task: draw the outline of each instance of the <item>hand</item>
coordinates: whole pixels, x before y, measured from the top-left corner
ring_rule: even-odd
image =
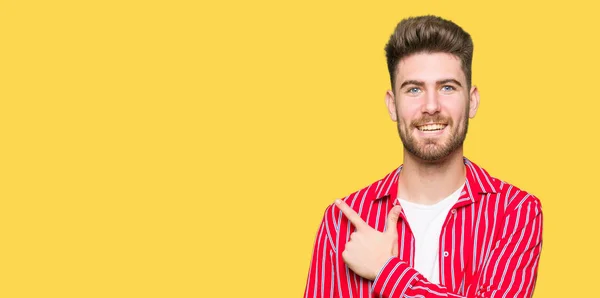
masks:
[[[385,232],[382,233],[374,229],[361,219],[359,215],[349,206],[344,202],[340,200],[335,200],[336,205],[356,228],[356,231],[350,235],[350,241],[346,243],[345,249],[342,254],[345,263],[354,272],[362,277],[373,281],[391,256],[398,256],[398,244],[397,223],[401,208],[398,204],[390,212],[387,219],[387,226]]]

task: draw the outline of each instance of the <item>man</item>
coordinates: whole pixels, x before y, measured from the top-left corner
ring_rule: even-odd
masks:
[[[463,143],[467,133],[468,119],[475,117],[480,99],[477,87],[471,85],[471,67],[473,44],[470,35],[454,23],[434,16],[425,16],[405,19],[399,23],[385,48],[392,87],[385,95],[385,101],[392,120],[396,122],[404,148],[404,163],[380,180],[336,202],[327,208],[318,231],[304,297],[532,297],[535,285],[542,241],[542,214],[540,202],[536,197],[494,177],[463,156]]]

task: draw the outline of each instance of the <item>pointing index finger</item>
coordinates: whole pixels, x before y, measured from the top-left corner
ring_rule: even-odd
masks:
[[[336,205],[343,213],[356,228],[358,230],[365,229],[363,228],[369,227],[368,226],[356,212],[349,206],[343,201],[338,199],[335,202]]]

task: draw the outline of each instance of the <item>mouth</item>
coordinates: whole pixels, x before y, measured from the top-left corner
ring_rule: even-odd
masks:
[[[427,123],[429,124],[422,125],[417,127],[418,130],[424,132],[437,132],[443,130],[447,125],[448,124],[436,123]]]

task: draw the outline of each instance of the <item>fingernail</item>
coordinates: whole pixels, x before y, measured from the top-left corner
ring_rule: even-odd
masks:
[[[335,199],[335,204],[338,205],[342,202],[340,201],[342,200],[338,199],[336,201]]]

